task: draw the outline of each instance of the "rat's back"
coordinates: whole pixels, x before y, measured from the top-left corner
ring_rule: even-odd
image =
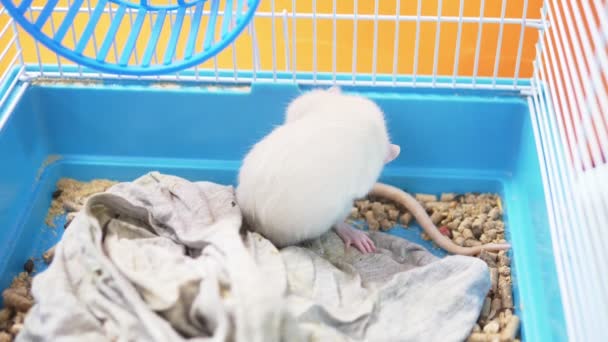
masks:
[[[268,238],[280,247],[316,237],[330,229],[332,225],[346,218],[354,200],[367,194],[379,176],[388,147],[388,136],[381,111],[372,101],[357,97],[340,95],[337,101],[321,106],[317,110],[276,128],[260,142],[256,144],[245,158],[239,174],[239,182],[236,192],[238,202],[245,218],[252,228]]]

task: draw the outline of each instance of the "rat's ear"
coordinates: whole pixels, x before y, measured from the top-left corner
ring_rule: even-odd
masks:
[[[334,85],[329,88],[328,87],[328,92],[333,93],[341,93],[341,90],[339,86],[338,85]]]
[[[399,145],[391,144],[390,143],[387,155],[385,158],[384,162],[385,164],[388,163],[397,158],[400,153],[400,147]]]

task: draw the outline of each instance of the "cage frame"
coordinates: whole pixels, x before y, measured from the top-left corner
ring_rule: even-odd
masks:
[[[608,300],[608,280],[602,270],[602,262],[607,256],[604,247],[608,241],[608,232],[602,230],[608,223],[608,168],[605,161],[608,145],[605,132],[595,133],[589,120],[608,120],[608,89],[604,84],[608,78],[608,1],[592,0],[588,2],[545,0],[539,18],[506,18],[503,11],[500,17],[465,17],[461,9],[458,16],[420,15],[421,0],[417,0],[418,10],[416,15],[362,14],[337,13],[334,4],[332,13],[280,11],[275,7],[275,0],[270,0],[271,9],[257,11],[253,17],[272,19],[272,67],[261,68],[257,43],[253,43],[252,66],[249,70],[237,70],[237,62],[233,61],[234,68],[219,68],[215,57],[213,67],[203,69],[197,66],[168,75],[133,76],[105,73],[79,65],[64,65],[58,55],[56,65],[46,65],[41,62],[40,46],[35,42],[38,63],[26,63],[18,27],[11,17],[0,29],[0,38],[8,37],[9,43],[0,53],[0,60],[8,61],[0,77],[0,110],[7,114],[0,117],[0,132],[20,98],[31,83],[41,79],[81,80],[90,79],[106,82],[136,82],[141,83],[172,82],[195,85],[206,82],[225,85],[250,84],[254,82],[291,83],[312,86],[342,85],[347,86],[430,89],[514,94],[525,98],[529,108],[541,171],[557,273],[569,340],[578,341],[602,340],[606,335],[602,322],[608,322],[608,311],[603,306]],[[520,67],[524,26],[537,30],[532,77],[519,78],[519,71],[507,78],[497,78],[497,66],[492,77],[478,77],[479,61],[476,57],[472,78],[437,74],[437,57],[431,74],[417,74],[417,64],[413,65],[414,73],[406,75],[400,74],[396,65],[399,42],[397,38],[391,73],[377,73],[337,72],[335,44],[331,58],[332,70],[328,72],[297,71],[297,51],[290,48],[290,41],[296,40],[296,29],[289,36],[287,26],[301,19],[312,20],[315,38],[318,20],[330,20],[336,32],[336,21],[343,20],[382,22],[413,23],[417,25],[416,38],[421,22],[464,24],[465,23],[518,25],[522,27],[517,58],[517,71]],[[255,19],[248,25],[246,34],[256,41]],[[276,61],[279,53],[285,54],[285,71]],[[572,140],[584,140],[589,147],[573,144]],[[416,43],[414,63],[419,63],[419,49]],[[233,60],[236,60],[234,41],[231,45]],[[283,40],[284,49],[280,51],[276,42]],[[318,63],[317,45],[313,64]],[[353,54],[352,64],[357,65],[357,55]],[[457,56],[453,62],[457,71],[459,62]],[[479,32],[476,44],[478,51],[481,37]],[[374,49],[374,66],[379,63]],[[0,16],[7,14],[2,6]],[[458,43],[462,39],[458,30]]]

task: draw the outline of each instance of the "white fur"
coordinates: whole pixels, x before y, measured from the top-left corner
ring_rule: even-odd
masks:
[[[286,112],[285,123],[293,122],[299,119],[306,114],[323,112],[322,109],[325,105],[331,106],[337,94],[341,94],[340,88],[336,86],[333,86],[326,90],[320,89],[314,89],[295,98],[288,106]]]
[[[384,115],[376,104],[365,98],[340,93],[339,89],[334,88],[328,91],[315,91],[303,95],[292,103],[287,111],[286,124],[279,126],[254,146],[245,158],[239,173],[238,185],[236,191],[237,200],[245,218],[253,229],[268,238],[279,247],[298,243],[321,235],[346,218],[355,199],[367,195],[377,180],[383,167],[385,157],[389,152],[389,139],[384,120]],[[298,102],[304,107],[298,109]]]

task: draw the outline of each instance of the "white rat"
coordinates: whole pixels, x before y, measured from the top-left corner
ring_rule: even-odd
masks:
[[[333,227],[346,246],[353,245],[363,253],[375,251],[374,243],[365,232],[356,229],[344,222],[352,207],[354,200],[369,194],[394,200],[409,210],[427,233],[439,246],[454,254],[474,255],[483,249],[492,250],[508,249],[509,245],[487,245],[470,248],[458,246],[439,232],[422,206],[410,195],[396,188],[376,182],[384,165],[397,157],[401,147],[390,143],[383,113],[375,103],[363,97],[343,94],[337,86],[326,90],[313,90],[298,97],[289,104],[284,125],[278,127],[256,144],[247,155],[240,170],[236,196],[242,212],[251,229],[271,240],[278,248],[319,237]]]
[[[285,124],[277,127],[253,147],[244,159],[239,175],[236,197],[245,219],[252,229],[266,237],[278,247],[282,247],[318,237],[333,227],[347,246],[352,244],[363,253],[375,251],[375,245],[365,232],[356,229],[344,222],[351,210],[354,200],[368,194],[379,177],[384,164],[396,158],[400,151],[398,146],[390,144],[383,113],[375,103],[363,97],[343,94],[337,87],[329,90],[315,90],[298,97],[288,107]]]

